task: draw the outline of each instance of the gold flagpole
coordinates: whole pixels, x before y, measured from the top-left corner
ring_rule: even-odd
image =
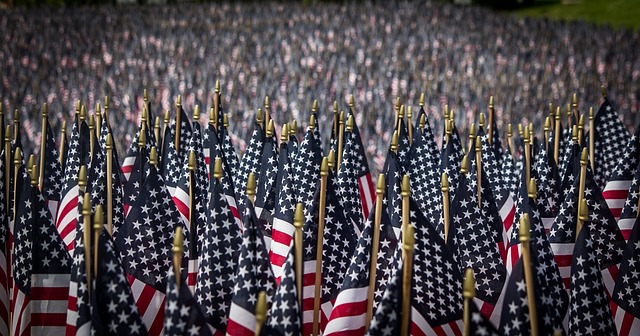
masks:
[[[582,199],[580,203],[578,205],[578,218],[576,228],[576,242],[577,240],[578,234],[579,234],[583,227],[586,220],[588,220],[588,205],[586,199]]]
[[[13,138],[14,142],[16,140],[19,133],[20,124],[19,115],[18,109],[14,109],[13,116],[13,124],[14,128],[13,133]]]
[[[595,128],[594,111],[593,107],[590,107],[589,114],[589,130],[590,134],[589,139],[589,150],[590,162],[592,171],[595,171],[595,152],[594,154],[595,146],[595,133],[594,135]]]
[[[137,145],[138,145],[139,149],[138,156],[139,154],[139,163],[140,167],[139,168],[140,173],[139,177],[140,181],[139,181],[141,186],[142,185],[144,181],[143,181],[144,161],[144,156],[145,158],[144,152],[146,145],[146,123],[142,123]]]
[[[332,148],[327,155],[328,167],[329,171],[334,171],[334,167],[336,166],[335,161],[335,152]]]
[[[478,130],[483,129],[486,133],[485,122],[485,117],[483,113],[479,113]]]
[[[510,153],[513,159],[515,159],[515,149],[513,137],[512,124],[509,123],[507,126],[507,140]]]
[[[11,126],[6,124],[4,137],[6,138],[4,140],[5,161],[4,172],[5,182],[4,180],[5,186],[5,197],[6,207],[7,213],[11,208],[11,194],[12,192],[10,188],[10,183],[11,175],[10,170],[11,166],[11,140],[12,136],[11,131]]]
[[[39,184],[41,190],[43,188],[44,168],[45,162],[46,140],[47,134],[48,112],[48,107],[46,103],[43,104],[42,113],[41,138],[40,154],[39,173]]]
[[[104,99],[104,121],[110,129],[109,112],[109,100],[108,96],[105,96]]]
[[[467,152],[471,152],[473,150],[476,136],[476,128],[475,124],[471,124],[469,130],[469,135],[468,133],[469,138],[468,143],[468,147]]]
[[[343,142],[344,133],[345,119],[345,115],[344,111],[341,111],[339,115],[339,119],[338,140],[337,167],[337,171],[339,171],[342,162]]]
[[[402,291],[402,314],[401,335],[409,335],[410,326],[411,298],[412,280],[413,256],[413,252],[415,240],[414,233],[414,228],[408,222],[408,217],[407,219],[406,228],[403,232],[403,242],[402,246],[403,250],[403,260]],[[403,217],[403,222],[405,221]]]
[[[172,252],[173,252],[173,265],[175,277],[176,284],[179,288],[181,280],[181,272],[183,252],[183,241],[184,239],[182,226],[178,225],[175,230]]]
[[[528,213],[524,213],[520,220],[519,234],[519,238],[521,245],[524,272],[526,285],[529,314],[530,326],[531,331],[530,335],[534,336],[538,336],[537,313],[535,298],[533,278],[533,272],[531,268],[530,243],[530,221]]]
[[[19,168],[22,163],[22,157],[21,148],[17,147],[15,151],[13,163],[14,163],[14,174],[13,179],[14,177],[13,192],[13,215],[12,217],[15,222],[16,216],[16,210],[17,200],[16,198],[17,194],[17,190],[18,172]]]
[[[482,155],[481,151],[482,149],[482,145],[480,136],[477,136],[475,140],[475,148],[477,175],[477,188],[478,206],[482,209],[481,197],[482,189],[481,180],[482,182]]]
[[[256,190],[256,178],[254,173],[250,172],[248,176],[247,182],[246,193],[249,200],[249,201],[253,204],[255,200]]]
[[[584,115],[580,115],[580,117],[578,123],[578,142],[581,146],[584,132],[584,124],[585,122]]]
[[[548,143],[550,131],[550,127],[551,123],[550,121],[550,117],[546,117],[545,119],[544,128],[544,133],[545,151],[548,153],[549,148]]]
[[[422,114],[420,118],[419,125],[421,133],[424,134],[424,129],[426,125],[426,113],[424,114]]]
[[[264,119],[264,127],[267,128],[268,128],[269,122],[271,120],[270,113],[270,101],[268,96],[266,96],[265,99],[264,106],[265,110]],[[314,106],[315,108],[311,110],[315,113],[315,109],[317,109],[317,101],[314,101]]]
[[[103,220],[103,209],[102,205],[98,204],[95,210],[93,227],[94,237],[94,242],[93,271],[94,277],[97,277],[98,265],[98,258],[99,236],[102,230],[104,225]]]
[[[412,117],[413,119],[412,112],[412,108],[413,107],[409,106],[407,108],[407,126],[408,132],[409,144],[412,144],[413,136],[413,122]]]
[[[490,96],[489,103],[488,113],[489,113],[488,117],[489,121],[487,127],[488,144],[491,145],[493,144],[493,130],[494,110],[494,96]]]
[[[472,301],[476,294],[475,289],[475,280],[473,270],[472,268],[467,268],[465,274],[463,285],[463,297],[464,301],[463,306],[463,322],[464,326],[463,331],[463,336],[471,336],[471,307]]]
[[[106,201],[107,213],[107,231],[111,236],[113,233],[113,177],[113,151],[112,136],[110,132],[108,132],[106,138],[106,176],[107,183],[106,184],[106,189],[107,197]]]
[[[443,212],[444,234],[444,239],[446,243],[448,240],[450,221],[450,209],[449,188],[448,176],[446,172],[443,172],[441,176],[441,186],[443,206]]]
[[[319,335],[319,322],[321,287],[323,248],[323,238],[325,219],[326,194],[328,174],[328,161],[326,157],[322,161],[320,174],[321,178],[320,183],[320,193],[318,217],[318,227],[317,240],[316,261],[315,286],[314,304],[313,327],[313,336]]]
[[[380,230],[382,215],[383,200],[385,189],[385,177],[383,173],[379,174],[376,186],[376,199],[373,228],[372,245],[370,261],[369,281],[367,307],[367,313],[365,321],[365,329],[368,329],[373,316],[373,308],[375,288],[377,268],[377,262],[380,237]]]
[[[579,116],[578,104],[577,97],[577,93],[573,93],[572,98],[572,108],[574,120],[578,120]]]
[[[550,123],[550,131],[551,133],[554,129],[554,124],[555,118],[553,104],[551,103],[549,103],[549,116],[548,116]]]
[[[338,135],[338,124],[339,120],[338,109],[338,105],[337,101],[334,101],[333,108],[333,135],[337,137]]]
[[[581,209],[580,208],[584,199],[584,195],[586,184],[587,167],[588,161],[588,152],[586,148],[583,148],[581,153],[580,162],[580,177],[579,181],[578,202],[578,212],[580,213]],[[579,229],[581,229],[582,223],[580,219],[578,218],[576,233],[576,241],[578,236],[577,234]]]
[[[189,232],[195,232],[196,228],[195,225],[195,221],[193,218],[195,213],[194,204],[195,190],[194,185],[195,181],[196,159],[196,155],[194,150],[190,150],[189,155],[188,161],[189,179],[189,186],[188,190],[189,194],[189,218],[188,216],[189,224]],[[195,257],[194,255],[189,257]]]
[[[262,328],[266,320],[267,311],[267,307],[266,292],[261,290],[258,294],[256,305],[256,324],[255,335],[260,336]]]
[[[303,204],[297,202],[294,217],[294,225],[295,229],[294,240],[295,255],[294,256],[296,281],[296,285],[299,308],[302,309],[303,287],[303,234],[302,230],[304,223],[304,217]]]
[[[161,141],[160,136],[160,127],[161,129],[160,122],[160,117],[158,116],[156,116],[154,122],[154,136],[156,140],[156,145],[161,146],[160,141]]]
[[[83,220],[83,248],[85,263],[86,280],[88,285],[87,287],[87,291],[89,298],[91,298],[92,292],[92,280],[91,273],[92,269],[91,246],[91,235],[92,231],[91,218],[91,202],[89,193],[84,193],[84,197],[82,210]],[[86,175],[84,176],[86,179]],[[82,176],[82,170],[81,173]]]
[[[66,121],[64,120],[62,121],[61,130],[60,144],[59,151],[59,161],[61,165],[64,165],[63,158],[64,160],[64,149],[66,141]],[[6,129],[10,131],[10,128]]]
[[[394,129],[397,129],[399,124],[399,113],[401,105],[399,97],[396,97],[396,102],[394,108],[395,106],[395,112]]]
[[[525,159],[525,172],[526,182],[528,185],[530,178],[530,164],[531,156],[529,142],[530,144],[529,133],[527,132],[523,132],[524,149]]]
[[[89,131],[90,145],[90,152],[89,150],[90,156],[90,161],[93,157],[95,145],[95,137],[96,131],[95,122],[94,118],[90,115],[87,115]]]
[[[559,164],[560,159],[559,156],[560,138],[561,134],[560,117],[561,119],[560,107],[558,106],[556,110],[555,116],[554,137],[554,157],[556,165]]]
[[[102,117],[101,106],[99,102],[97,104],[96,102],[96,107],[95,111],[94,116],[96,123],[96,131],[97,129],[96,135],[98,138],[99,139],[101,134],[100,130],[101,130],[102,121]]]
[[[401,190],[402,202],[402,226],[403,232],[409,224],[410,204],[410,179],[408,175],[403,175],[402,180]]]
[[[181,154],[180,151],[180,143],[181,121],[181,116],[182,102],[181,95],[178,95],[176,102],[176,126],[174,143],[175,145],[176,154]]]

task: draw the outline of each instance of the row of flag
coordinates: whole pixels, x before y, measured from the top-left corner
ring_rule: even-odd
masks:
[[[518,137],[509,125],[505,139],[498,128],[491,97],[487,117],[480,113],[465,142],[455,126],[453,112],[446,108],[442,144],[439,149],[421,98],[418,114],[396,103],[396,122],[382,172],[377,179],[372,178],[351,99],[347,111],[335,115],[328,144],[323,147],[315,102],[304,134],[299,139],[296,120],[276,126],[268,100],[258,112],[248,148],[239,160],[228,130],[228,122],[217,87],[207,124],[201,126],[199,106],[188,116],[178,96],[174,117],[165,112],[163,124],[146,99],[138,130],[120,166],[110,126],[108,99],[91,114],[79,102],[68,139],[64,132],[57,143],[49,125],[47,107],[43,107],[40,158],[24,155],[17,123],[0,127],[5,146],[0,151],[0,335],[556,335],[561,334],[640,335],[640,244],[638,216],[640,170],[638,132],[630,136],[605,94],[599,111],[580,114],[575,97],[565,112],[551,108],[542,133],[536,135],[531,125],[518,125]]]

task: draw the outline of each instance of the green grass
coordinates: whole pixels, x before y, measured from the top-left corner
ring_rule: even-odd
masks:
[[[636,30],[640,28],[640,0],[573,0],[569,1],[549,0],[538,0],[532,5],[528,7],[515,10],[514,13],[523,16],[529,16],[548,17],[553,19],[566,20],[583,20],[600,24],[610,25],[614,27],[625,27]]]

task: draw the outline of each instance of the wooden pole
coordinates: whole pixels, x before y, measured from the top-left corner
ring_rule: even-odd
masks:
[[[578,202],[578,212],[581,211],[580,207],[584,199],[584,195],[586,184],[587,167],[588,161],[588,152],[586,148],[583,148],[581,153],[580,162],[580,177],[579,181]],[[576,241],[578,234],[578,229],[583,225],[578,217],[576,233]]]
[[[194,184],[196,183],[195,177],[196,163],[196,154],[194,150],[190,150],[189,155],[188,161],[189,179],[189,186],[188,190],[189,194],[189,211],[188,215],[189,225],[189,231],[192,237],[196,237],[197,236],[196,229],[197,231],[196,224],[194,218],[195,210],[194,206],[195,190]],[[192,260],[196,260],[196,256],[188,256]],[[191,233],[196,233],[195,236]]]
[[[261,290],[258,294],[256,305],[256,312],[255,310],[256,318],[256,324],[255,335],[260,336],[262,328],[266,320],[267,311],[267,307],[266,292]]]
[[[585,122],[584,115],[580,115],[580,117],[578,123],[578,142],[581,146],[584,132],[584,124]]]
[[[494,96],[490,96],[489,102],[488,115],[488,119],[487,132],[489,146],[493,144],[493,130],[494,110]]]
[[[595,120],[594,111],[593,107],[590,107],[589,114],[589,130],[590,134],[589,139],[589,153],[591,168],[594,173],[595,171]]]
[[[550,128],[551,126],[550,117],[546,117],[544,125],[544,134],[545,150],[548,154],[549,148],[548,143],[550,132],[551,131]]]
[[[463,331],[463,336],[471,336],[471,309],[472,301],[475,296],[475,280],[473,270],[472,268],[467,268],[465,274],[463,285],[463,325],[464,323]]]
[[[403,121],[405,112],[405,106],[401,104],[398,115],[397,129],[399,136],[401,132],[401,122]]]
[[[46,148],[47,129],[48,117],[48,108],[46,103],[43,104],[42,113],[41,138],[40,150],[39,177],[39,184],[41,191],[43,186],[45,158]]]
[[[525,161],[525,172],[526,182],[528,185],[530,178],[530,162],[531,156],[529,143],[530,141],[528,132],[523,132],[524,147]]]
[[[475,124],[471,124],[470,127],[469,132],[468,147],[467,152],[469,152],[473,151],[475,141],[476,137],[476,131]]]
[[[338,137],[338,128],[339,118],[338,109],[338,105],[337,101],[334,101],[333,108],[333,136]]]
[[[13,179],[14,177],[13,192],[13,198],[12,196],[13,202],[13,209],[12,213],[13,215],[12,217],[15,222],[16,216],[17,201],[16,197],[17,195],[17,190],[18,172],[19,168],[22,163],[22,157],[21,148],[17,147],[15,151],[13,163],[14,163],[14,174]]]
[[[534,277],[533,271],[531,268],[530,241],[530,221],[528,213],[524,213],[520,220],[519,234],[519,238],[521,245],[523,263],[522,263],[524,271],[526,286],[528,307],[529,311],[530,327],[530,336],[538,336],[537,311],[535,297],[533,277]]]
[[[180,143],[181,121],[182,100],[180,95],[178,95],[176,102],[176,124],[175,137],[174,141],[176,153],[179,158],[180,150]]]
[[[556,165],[559,164],[560,159],[559,156],[560,138],[561,134],[560,117],[560,107],[558,106],[556,110],[555,116],[554,137],[554,157]]]
[[[328,161],[326,157],[322,161],[321,168],[320,193],[318,217],[317,247],[316,260],[315,287],[314,304],[313,327],[313,335],[319,335],[319,321],[321,290],[322,265],[323,251],[323,238],[325,219],[326,194],[328,174]]]
[[[304,223],[304,217],[303,204],[297,202],[294,217],[294,225],[295,229],[294,238],[294,245],[295,251],[294,260],[295,264],[296,286],[299,308],[302,309],[303,287],[303,234],[302,230]]]
[[[92,231],[91,218],[91,202],[89,193],[84,193],[84,197],[82,210],[83,220],[83,248],[85,263],[85,268],[87,285],[87,289],[88,297],[91,298],[92,292],[92,279],[91,272],[93,268],[91,267],[92,263],[91,252],[91,235]]]
[[[178,225],[175,230],[175,234],[174,235],[172,253],[173,251],[173,265],[175,277],[176,284],[179,288],[181,280],[181,266],[183,254],[183,231],[182,226]]]
[[[443,212],[444,234],[444,239],[446,243],[449,237],[450,217],[450,202],[449,191],[450,189],[447,172],[443,172],[441,176],[441,186],[443,206]]]
[[[110,132],[106,136],[106,177],[106,189],[107,197],[106,201],[107,217],[107,231],[111,236],[113,233],[113,149],[112,136]]]
[[[370,260],[369,281],[367,307],[367,313],[365,321],[365,329],[368,329],[373,316],[373,309],[375,288],[377,268],[377,264],[380,236],[380,229],[382,217],[383,204],[383,200],[385,189],[385,177],[383,173],[379,174],[376,186],[376,199],[373,228],[372,246]]]
[[[266,96],[265,99],[264,105],[265,109],[264,120],[264,125],[265,129],[268,128],[268,125],[271,118],[270,115],[270,100],[268,96]],[[312,109],[314,113],[317,108],[317,101],[314,101],[314,104],[315,108],[316,109]]]
[[[402,298],[401,335],[409,335],[410,325],[412,277],[413,259],[413,252],[415,240],[414,233],[414,227],[407,223],[406,230],[403,231],[403,258],[404,262],[402,280]]]
[[[108,96],[105,96],[104,99],[104,116],[103,120],[107,125],[110,129],[109,112],[109,100]]]
[[[481,185],[482,177],[482,145],[480,136],[477,136],[475,140],[475,153],[476,157],[477,179],[477,188],[478,206],[482,209],[481,197],[482,191],[482,183]]]

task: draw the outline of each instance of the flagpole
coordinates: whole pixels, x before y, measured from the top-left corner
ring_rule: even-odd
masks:
[[[143,180],[144,160],[145,155],[144,152],[146,144],[146,123],[142,122],[137,144],[139,148],[139,166],[140,164],[139,171],[140,171],[139,178],[139,182],[141,186],[145,180]]]
[[[579,234],[583,227],[586,220],[588,220],[588,205],[586,199],[582,199],[580,203],[578,205],[578,218],[576,228],[576,242],[577,240],[578,234]]]
[[[90,161],[93,157],[93,156],[95,148],[95,142],[96,132],[97,130],[95,126],[95,121],[92,115],[87,115],[89,131],[90,145]]]
[[[468,147],[467,152],[471,152],[473,149],[476,136],[476,128],[475,124],[472,123],[470,126],[469,131],[468,137],[469,137],[468,143]]]
[[[30,176],[32,174],[32,170],[35,165],[35,158],[34,154],[30,154],[26,165],[27,171],[27,172]]]
[[[378,177],[376,188],[376,200],[373,226],[372,231],[373,235],[372,240],[372,245],[370,260],[369,283],[368,289],[367,312],[365,323],[365,329],[368,329],[373,316],[373,308],[375,288],[377,268],[377,264],[380,236],[380,230],[382,215],[383,200],[385,188],[385,176],[381,173]]]
[[[463,307],[463,336],[471,336],[471,307],[472,301],[476,294],[475,287],[475,280],[474,276],[473,269],[469,267],[465,272],[465,276],[463,284],[463,300],[464,298]]]
[[[264,119],[264,127],[268,129],[268,125],[271,118],[270,115],[270,101],[269,96],[265,96],[264,106],[265,110]],[[317,108],[317,101],[314,101],[314,107],[312,110],[312,111],[314,114]]]
[[[515,152],[513,136],[512,128],[512,124],[509,123],[507,126],[507,141],[510,153],[513,159],[515,159]]]
[[[338,136],[338,121],[339,117],[338,112],[338,105],[337,101],[334,101],[333,108],[333,136]]]
[[[489,102],[488,113],[488,123],[487,128],[488,144],[491,145],[493,144],[493,130],[494,110],[494,96],[490,96]]]
[[[12,218],[15,222],[16,215],[16,211],[17,199],[16,200],[17,192],[18,171],[22,161],[22,156],[21,149],[20,147],[16,147],[13,163],[14,163],[14,173],[13,196],[13,214]]]
[[[156,145],[160,146],[160,117],[158,116],[156,116],[154,122],[154,127],[153,125],[155,141]]]
[[[401,106],[400,99],[399,97],[396,97],[396,102],[394,108],[395,112],[394,121],[394,130],[398,128],[399,122],[399,111]]]
[[[544,134],[545,150],[548,154],[549,149],[548,147],[548,143],[550,131],[550,125],[551,125],[549,116],[548,115],[545,119],[544,128]]]
[[[97,277],[98,263],[98,251],[99,243],[98,245],[99,236],[102,230],[104,225],[103,220],[103,207],[101,204],[97,204],[95,210],[93,227],[94,237],[94,253],[93,264],[94,268],[93,271],[94,277]]]
[[[108,96],[105,96],[104,99],[104,121],[110,129],[109,112],[109,100]]]
[[[339,117],[338,142],[337,164],[337,170],[335,171],[339,171],[341,166],[342,160],[342,155],[344,143],[343,142],[345,127],[345,115],[344,111],[340,111]]]
[[[296,281],[297,296],[298,300],[299,308],[302,309],[303,287],[303,235],[302,230],[304,223],[304,211],[302,203],[297,203],[296,205],[294,217],[294,225],[295,229],[294,236],[294,257]]]
[[[294,119],[290,122],[289,133],[290,137],[292,135],[296,137],[297,137],[297,121],[298,120]]]
[[[91,235],[92,231],[91,218],[91,201],[89,193],[84,193],[83,198],[82,217],[83,215],[83,248],[85,263],[86,280],[88,285],[87,288],[88,297],[91,298],[92,292],[91,284],[92,282],[91,273],[92,269],[91,248]],[[82,167],[86,167],[85,166],[81,166],[80,176],[84,178],[86,184],[86,168],[85,168],[84,172],[85,176],[82,176],[83,172]]]
[[[48,107],[46,103],[43,104],[42,113],[41,138],[40,154],[39,173],[39,184],[41,191],[43,187],[44,170],[46,145],[47,130],[48,116]]]
[[[220,84],[218,80],[216,80],[214,93],[213,102],[212,114],[210,116],[210,121],[216,131],[216,135],[217,134],[218,128],[219,110],[220,90]]]
[[[480,112],[478,118],[478,132],[480,129],[485,130],[485,118],[484,113]]]
[[[400,137],[401,131],[401,123],[404,119],[405,113],[405,106],[401,104],[398,115],[398,119],[397,128],[398,134]]]
[[[170,125],[170,110],[168,109],[166,109],[163,118],[163,137],[164,137],[167,132],[167,129]],[[162,139],[162,146],[158,146],[158,148],[162,151],[164,147],[164,141],[168,139]],[[162,153],[163,152],[159,153],[162,154]]]
[[[267,311],[267,307],[266,292],[261,290],[258,294],[255,311],[256,319],[256,324],[255,335],[260,336],[263,326],[266,320]]]
[[[179,288],[181,280],[181,265],[183,253],[183,230],[182,226],[178,225],[175,230],[175,234],[174,235],[172,253],[173,251],[173,264],[176,284]]]
[[[525,165],[525,172],[526,182],[528,185],[530,178],[530,164],[531,156],[530,149],[531,149],[529,145],[530,141],[529,137],[529,133],[523,131],[523,135],[522,133],[524,143]]]
[[[335,152],[332,148],[327,155],[328,167],[329,171],[334,171],[334,167],[336,166],[335,161]]]
[[[256,190],[256,178],[254,173],[250,172],[248,176],[247,182],[246,193],[249,200],[249,201],[253,204],[255,200]]]
[[[178,95],[176,102],[176,123],[175,136],[174,143],[177,156],[178,155],[180,154],[180,143],[181,121],[181,116],[182,102],[181,95]]]
[[[554,136],[554,157],[556,165],[559,164],[560,158],[559,158],[560,136],[561,132],[560,119],[561,117],[560,112],[560,108],[559,105],[556,109],[555,117]]]
[[[482,151],[482,145],[480,136],[477,136],[475,140],[475,148],[477,175],[477,188],[478,206],[482,209],[481,197],[482,191],[482,154],[481,149]]]
[[[582,147],[582,142],[584,131],[584,123],[585,125],[584,113],[582,116],[581,114],[578,123],[578,142]]]
[[[594,111],[593,107],[590,107],[589,114],[589,130],[590,134],[589,139],[589,153],[590,159],[591,168],[595,173],[595,155],[594,151],[595,147],[595,138],[594,134],[595,128]]]
[[[194,241],[197,236],[195,222],[194,217],[195,213],[194,204],[195,190],[194,185],[195,181],[196,159],[196,154],[194,150],[190,150],[189,155],[188,161],[189,181],[189,186],[188,190],[189,194],[189,213],[188,213],[190,241]],[[196,256],[189,255],[189,260],[195,260]]]
[[[443,206],[443,212],[444,234],[444,239],[446,243],[448,239],[450,221],[450,207],[449,190],[450,190],[447,172],[443,172],[441,176],[441,186]]]
[[[113,172],[113,155],[112,136],[110,132],[106,136],[106,178],[107,181],[106,186],[107,197],[106,201],[107,213],[107,231],[111,236],[113,233],[113,182],[112,178]]]
[[[11,176],[10,172],[11,164],[11,140],[12,136],[11,131],[11,126],[6,124],[4,138],[5,144],[4,148],[5,154],[4,176],[5,178],[5,193],[6,211],[8,212],[11,207],[11,195],[10,182]]]
[[[101,131],[100,133],[102,122],[101,106],[99,102],[97,104],[96,102],[96,107],[94,115],[94,118],[96,122],[96,135],[98,139],[100,139]]]
[[[573,93],[572,98],[572,108],[574,120],[578,120],[579,118],[578,104],[577,97],[577,93]]]
[[[318,218],[318,229],[317,238],[316,259],[315,286],[314,304],[313,327],[313,335],[319,335],[319,321],[321,288],[323,247],[323,238],[325,219],[326,194],[328,174],[328,161],[326,157],[322,161],[320,175],[321,176],[320,183],[320,188]]]
[[[443,146],[445,149],[448,144],[452,133],[452,126],[450,121],[452,120],[448,119],[445,119],[445,142]]]
[[[529,315],[531,334],[533,336],[538,336],[537,314],[534,289],[533,276],[533,272],[531,268],[530,243],[530,221],[528,213],[524,213],[520,219],[519,238],[521,245],[521,249],[526,286]]]
[[[577,242],[578,233],[582,226],[582,221],[580,217],[581,208],[584,200],[584,194],[586,186],[587,164],[588,152],[586,148],[583,148],[581,153],[580,162],[580,177],[579,182],[578,201],[577,206],[578,204],[578,212],[579,214],[577,224],[575,238]]]
[[[13,134],[13,138],[14,142],[16,140],[19,133],[20,124],[19,115],[18,109],[14,109],[13,116],[13,123],[14,129]]]
[[[402,312],[401,335],[409,335],[410,327],[411,295],[412,283],[413,253],[415,240],[414,233],[414,228],[408,222],[403,233],[403,263],[404,261],[402,280]]]
[[[407,108],[407,123],[408,135],[409,143],[411,146],[413,138],[413,133],[412,108],[413,107],[409,106]]]
[[[64,160],[64,147],[66,143],[66,120],[62,120],[61,131],[60,141],[59,152],[59,163],[64,166],[63,158]],[[7,128],[8,131],[11,128]]]

